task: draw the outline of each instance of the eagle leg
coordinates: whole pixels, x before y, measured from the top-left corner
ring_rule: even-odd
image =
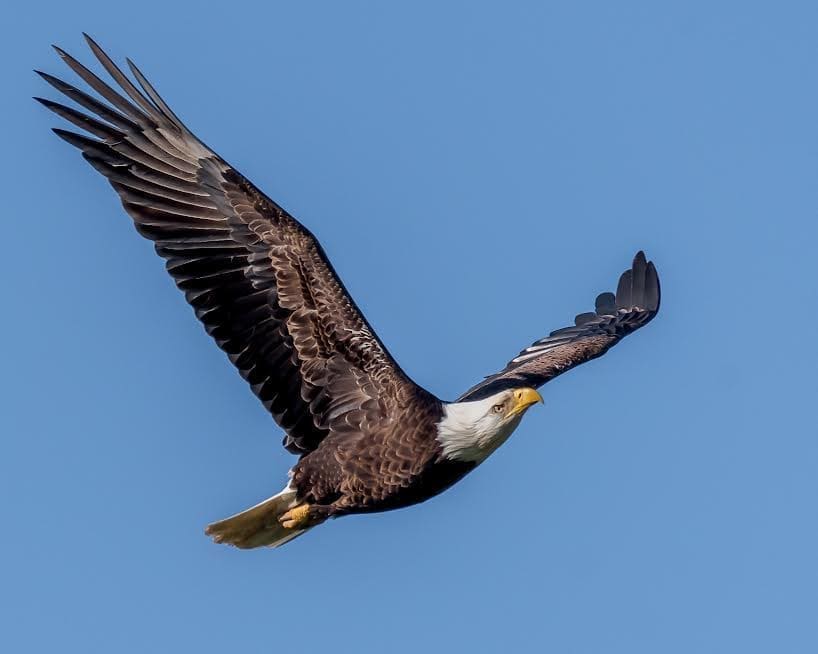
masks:
[[[285,529],[304,529],[315,526],[326,520],[331,512],[331,507],[319,505],[311,505],[306,503],[302,503],[290,509],[279,517],[279,522]]]

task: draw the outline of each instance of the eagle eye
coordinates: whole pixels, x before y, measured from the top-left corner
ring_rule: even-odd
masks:
[[[502,404],[497,404],[493,406],[493,412],[496,413],[502,413],[504,410],[504,405]]]

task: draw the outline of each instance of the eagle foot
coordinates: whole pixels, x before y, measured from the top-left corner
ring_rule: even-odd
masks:
[[[285,529],[302,529],[310,526],[311,520],[310,511],[310,505],[305,503],[292,508],[287,511],[279,517],[279,522]]]

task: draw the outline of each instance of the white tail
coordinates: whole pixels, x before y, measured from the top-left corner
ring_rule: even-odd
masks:
[[[244,549],[248,549],[265,546],[277,547],[286,543],[307,531],[307,529],[286,529],[279,522],[280,516],[295,505],[296,492],[288,487],[278,494],[242,512],[207,526],[205,533],[213,537],[215,542],[228,544]]]

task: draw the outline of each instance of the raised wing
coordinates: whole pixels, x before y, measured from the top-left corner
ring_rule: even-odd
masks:
[[[95,91],[107,104],[48,74],[38,73],[49,83],[93,116],[39,97],[41,103],[95,138],[55,128],[55,133],[80,149],[86,159],[113,185],[140,234],[153,241],[168,270],[206,328],[286,433],[284,447],[295,453],[309,453],[330,431],[366,432],[384,422],[400,418],[393,414],[414,397],[428,394],[409,380],[392,359],[348,294],[313,235],[193,135],[178,119],[131,61],[127,61],[141,92],[97,45],[85,35],[92,52],[121,90],[117,91],[63,51],[56,49],[67,65]]]
[[[461,396],[458,401],[477,400],[489,396],[506,388],[524,386],[538,387],[573,367],[600,356],[624,337],[648,323],[657,314],[660,303],[660,285],[654,265],[646,261],[644,253],[640,251],[635,256],[632,267],[621,275],[616,294],[608,292],[597,296],[595,311],[576,316],[575,325],[557,330],[523,350],[499,372],[488,377]]]

